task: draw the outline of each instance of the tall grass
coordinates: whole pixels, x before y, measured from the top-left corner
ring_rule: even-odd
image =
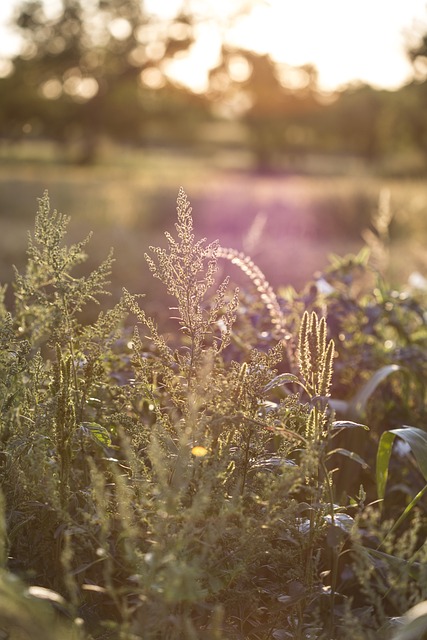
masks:
[[[2,301],[0,341],[1,472],[4,514],[1,522],[0,629],[5,637],[141,640],[258,640],[315,637],[321,639],[394,637],[396,624],[410,631],[413,620],[421,621],[411,608],[427,599],[423,534],[427,523],[424,501],[426,438],[414,439],[425,422],[426,362],[425,292],[390,289],[366,251],[334,260],[327,270],[299,294],[288,289],[279,297],[254,262],[195,235],[197,226],[184,190],[179,190],[175,233],[167,232],[162,246],[144,247],[148,269],[154,277],[158,316],[151,316],[146,298],[128,286],[116,304],[107,305],[91,322],[81,313],[108,293],[113,260],[109,252],[94,270],[83,270],[90,239],[66,244],[69,218],[51,209],[47,193],[40,199],[34,232],[30,235],[25,268],[15,273],[11,302]],[[246,290],[237,291],[223,274],[225,255],[246,273]],[[416,464],[405,449],[391,452],[391,440],[397,435],[412,446]],[[167,334],[160,323],[164,314],[170,315]],[[414,425],[403,437],[402,424]]]

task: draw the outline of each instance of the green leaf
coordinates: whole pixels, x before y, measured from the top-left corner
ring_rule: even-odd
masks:
[[[405,425],[404,427],[391,430],[383,433],[380,439],[377,455],[377,489],[379,498],[383,498],[385,494],[385,490],[388,474],[388,466],[394,439],[397,436],[403,439],[410,447],[426,482],[427,482],[427,433],[423,430],[419,428]]]
[[[251,470],[260,471],[268,471],[270,472],[283,470],[285,467],[290,468],[297,468],[297,464],[293,461],[279,456],[271,456],[271,457],[255,461],[251,466]]]
[[[72,640],[78,637],[78,629],[71,623],[61,621],[66,617],[55,615],[55,609],[50,605],[55,604],[56,609],[71,619],[72,613],[62,596],[52,590],[38,586],[32,586],[28,587],[14,575],[0,568],[0,638],[30,638],[34,640]],[[6,628],[9,633],[5,634]]]
[[[420,578],[421,563],[417,562],[412,562],[402,558],[385,553],[375,549],[367,549],[358,545],[356,545],[360,552],[363,548],[363,553],[367,553],[372,558],[375,564],[375,559],[385,562],[396,571],[400,571],[410,575],[417,582]]]
[[[418,464],[420,470],[427,483],[427,433],[420,428],[409,426],[405,426],[402,428],[394,429],[383,433],[380,439],[377,454],[376,470],[377,490],[380,499],[384,498],[386,485],[388,476],[388,468],[394,440],[396,436],[402,438],[409,446]],[[395,522],[392,527],[383,540],[390,534],[395,531],[425,494],[427,491],[427,484],[423,489],[419,491]]]
[[[57,604],[66,605],[66,602],[62,596],[56,592],[52,590],[39,586],[30,586],[28,589],[28,594],[34,597],[39,599],[57,603]]]
[[[371,249],[367,246],[364,246],[355,257],[358,264],[362,265],[367,265],[371,253]]]
[[[353,518],[349,515],[345,513],[339,512],[333,514],[333,519],[330,513],[324,516],[324,520],[329,524],[337,527],[347,534],[351,534],[354,528],[355,522]]]
[[[383,539],[381,544],[383,544],[386,537],[387,537],[397,529],[409,514],[416,505],[423,497],[427,491],[427,485],[425,485],[423,489],[419,491],[415,497],[411,501],[407,506],[398,519],[396,520],[391,528]]]
[[[326,543],[328,547],[335,548],[341,545],[344,541],[346,536],[341,527],[336,525],[330,525],[327,529],[326,539]]]
[[[427,483],[427,433],[422,429],[415,427],[405,425],[401,428],[391,430],[391,433],[393,433],[404,440],[410,447],[416,459],[421,472]]]
[[[365,411],[367,403],[377,388],[387,377],[396,372],[401,370],[400,366],[394,364],[390,365],[387,365],[376,371],[370,379],[356,394],[350,403],[350,407],[354,415],[360,415]]]
[[[347,420],[342,420],[344,421],[334,421],[331,426],[331,429],[334,430],[343,429],[362,428],[369,431],[369,427],[367,425]]]
[[[361,465],[363,469],[367,469],[369,466],[366,461],[357,454],[353,452],[343,448],[336,448],[336,449],[329,451],[326,457],[328,458],[335,454],[342,455],[349,458],[355,462]]]
[[[108,430],[104,427],[94,422],[91,423],[85,422],[81,426],[87,431],[89,435],[103,446],[107,447],[111,446],[111,438]]]
[[[328,403],[332,410],[339,413],[344,415],[349,413],[350,409],[350,402],[343,400],[331,398],[329,398]]]
[[[359,417],[365,412],[367,403],[379,385],[390,375],[403,369],[398,365],[393,364],[391,365],[387,365],[377,370],[368,381],[364,384],[350,401],[346,401],[334,399],[329,399],[329,404],[334,410],[344,414],[347,413],[352,416]]]
[[[301,386],[305,389],[303,384],[298,377],[293,374],[289,373],[285,373],[277,376],[272,379],[263,389],[264,393],[270,391],[271,389],[276,388],[285,384],[292,383],[297,384]]]
[[[376,467],[376,472],[377,494],[380,499],[384,499],[386,485],[388,476],[388,470],[389,460],[391,455],[392,447],[395,437],[394,433],[390,431],[386,431],[382,435],[380,439],[377,452]]]
[[[410,609],[403,617],[403,627],[399,629],[393,639],[394,640],[418,640],[423,637],[427,630],[427,601],[422,601]]]

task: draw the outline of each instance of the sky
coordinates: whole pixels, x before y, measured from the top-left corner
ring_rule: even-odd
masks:
[[[415,34],[427,31],[427,0],[261,0],[250,15],[243,19],[226,35],[228,42],[250,48],[260,53],[270,53],[275,60],[291,65],[314,64],[319,71],[319,85],[322,90],[330,91],[354,81],[366,82],[377,88],[395,89],[412,78],[412,68],[405,52],[408,43],[414,42]],[[199,40],[187,56],[179,60],[172,69],[177,77],[197,90],[203,90],[206,80],[206,69],[216,62],[221,42],[219,32],[212,27],[212,23],[205,21],[199,28]],[[9,55],[17,47],[17,41],[11,37],[4,24],[11,13],[16,0],[0,0],[0,57]],[[221,16],[238,4],[238,0],[194,0],[200,11]],[[145,0],[146,9],[168,17],[179,7],[181,0]]]

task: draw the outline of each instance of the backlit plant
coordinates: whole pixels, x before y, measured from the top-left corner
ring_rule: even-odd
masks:
[[[144,298],[125,289],[121,300],[91,323],[82,322],[82,311],[107,291],[112,255],[91,274],[80,276],[88,240],[68,247],[64,241],[69,219],[51,210],[47,194],[40,200],[34,235],[30,237],[27,270],[16,274],[10,310],[2,292],[0,342],[0,466],[4,511],[0,533],[0,633],[36,638],[151,640],[261,640],[353,638],[393,638],[396,619],[406,625],[405,611],[427,597],[421,538],[425,529],[425,445],[419,425],[411,431],[392,430],[381,437],[377,470],[378,497],[386,501],[380,510],[375,487],[347,484],[342,470],[358,468],[369,480],[375,464],[351,446],[352,438],[377,444],[381,416],[367,405],[388,382],[394,399],[409,393],[405,411],[420,418],[420,396],[425,392],[421,346],[425,337],[425,322],[419,314],[422,300],[407,305],[383,286],[372,295],[356,293],[342,285],[367,266],[367,256],[339,261],[325,274],[330,288],[278,296],[249,257],[195,237],[191,207],[182,188],[178,193],[176,235],[166,233],[166,246],[147,250],[147,266],[160,285],[159,310],[171,316],[167,334],[144,309]],[[396,515],[386,493],[386,477],[393,476],[391,444],[396,435],[408,439],[421,436],[410,444],[424,479]],[[248,292],[240,292],[218,276],[218,263],[225,258],[248,275]],[[418,353],[418,383],[398,376],[411,365],[397,345],[403,335],[407,346]],[[393,310],[395,322],[386,339],[397,341],[395,350],[384,348],[371,316],[384,323]],[[417,337],[405,331],[406,316],[412,318]],[[351,370],[357,358],[360,368],[350,389]],[[380,399],[381,413],[391,410],[385,398]],[[410,613],[407,628],[421,616]],[[370,436],[364,424],[374,417]],[[367,320],[359,329],[357,322],[365,312]],[[403,531],[404,549],[396,532]]]

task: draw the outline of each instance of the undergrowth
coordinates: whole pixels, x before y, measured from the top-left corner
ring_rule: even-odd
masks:
[[[195,237],[191,207],[182,188],[178,194],[176,234],[166,233],[166,247],[151,247],[145,259],[159,286],[159,304],[172,299],[168,312],[177,329],[165,335],[143,309],[144,298],[125,289],[121,300],[90,325],[83,321],[82,310],[107,292],[112,254],[93,273],[81,276],[88,239],[69,247],[64,243],[69,219],[51,209],[47,193],[40,199],[34,233],[29,238],[27,269],[15,275],[12,309],[7,309],[2,288],[0,369],[2,515],[0,533],[0,636],[13,639],[216,640],[420,638],[426,627],[423,604],[427,596],[425,536],[426,531],[427,437],[424,432],[427,365],[425,291],[393,291],[363,251],[359,256],[334,257],[325,273],[300,293],[288,289],[276,294],[251,258]],[[219,281],[219,261],[226,259],[248,276],[244,292],[233,288],[229,277]],[[386,241],[373,224],[376,246]]]

